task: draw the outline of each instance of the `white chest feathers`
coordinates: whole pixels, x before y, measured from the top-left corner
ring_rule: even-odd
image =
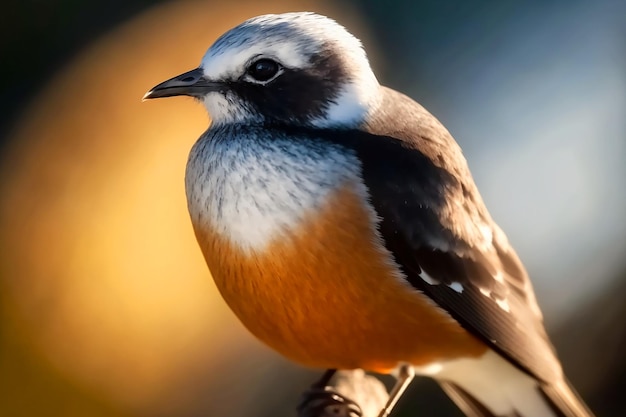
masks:
[[[345,150],[329,144],[294,140],[282,137],[261,137],[257,133],[230,131],[205,133],[194,146],[189,157],[186,174],[186,188],[189,212],[195,228],[209,228],[245,251],[261,250],[278,237],[295,232],[304,220],[315,215],[316,209],[323,205],[333,190],[348,182],[359,183],[359,163],[355,156]]]

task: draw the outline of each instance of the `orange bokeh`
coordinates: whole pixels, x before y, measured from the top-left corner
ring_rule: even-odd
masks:
[[[142,94],[156,83],[197,66],[204,51],[219,34],[248,17],[262,13],[309,9],[330,13],[328,9],[306,0],[291,1],[275,0],[269,3],[240,2],[231,7],[210,2],[175,2],[160,6],[121,26],[89,48],[54,79],[18,123],[2,165],[0,215],[0,415],[176,415],[207,414],[248,415],[260,405],[252,400],[268,393],[271,386],[251,394],[235,382],[254,383],[254,375],[265,377],[286,363],[251,338],[228,310],[216,291],[195,240],[186,209],[183,179],[188,150],[209,122],[202,107],[190,99],[173,99],[141,103]],[[223,374],[232,372],[227,390],[232,396],[251,395],[250,401],[224,401]],[[333,15],[349,16],[345,11]]]

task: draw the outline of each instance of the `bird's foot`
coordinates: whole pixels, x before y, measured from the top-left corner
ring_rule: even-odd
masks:
[[[330,387],[321,387],[314,385],[308,390],[304,392],[301,402],[297,407],[298,417],[362,417],[362,411],[358,404],[337,392]]]

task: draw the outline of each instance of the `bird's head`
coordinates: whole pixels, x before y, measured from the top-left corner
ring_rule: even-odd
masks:
[[[159,84],[147,93],[144,99],[184,95],[195,97],[203,102],[215,124],[246,123],[270,123],[308,125],[323,127],[356,125],[377,105],[380,93],[378,83],[359,40],[332,19],[312,13],[289,13],[285,14],[259,16],[246,21],[222,35],[208,50],[202,60],[200,67]]]

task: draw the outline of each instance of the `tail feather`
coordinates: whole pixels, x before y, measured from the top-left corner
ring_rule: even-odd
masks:
[[[593,413],[585,404],[578,394],[566,380],[563,380],[560,384],[540,385],[539,389],[558,417],[594,417]]]
[[[538,392],[544,399],[552,411],[554,417],[594,417],[594,415],[566,381],[561,384],[547,385],[542,385],[538,387]],[[490,409],[461,387],[449,381],[438,381],[442,389],[467,417],[540,417],[538,416],[528,416],[515,411],[505,414],[494,414]]]
[[[560,380],[553,383],[543,383],[515,366],[495,352],[490,351],[478,358],[467,358],[444,363],[440,367],[423,368],[423,370],[436,369],[429,375],[434,377],[450,397],[468,417],[594,417],[593,413],[588,409],[566,380]]]
[[[473,397],[460,387],[448,381],[439,381],[439,384],[444,391],[449,397],[465,415],[467,417],[522,417],[516,413],[505,416],[497,416],[494,414],[480,402]]]

